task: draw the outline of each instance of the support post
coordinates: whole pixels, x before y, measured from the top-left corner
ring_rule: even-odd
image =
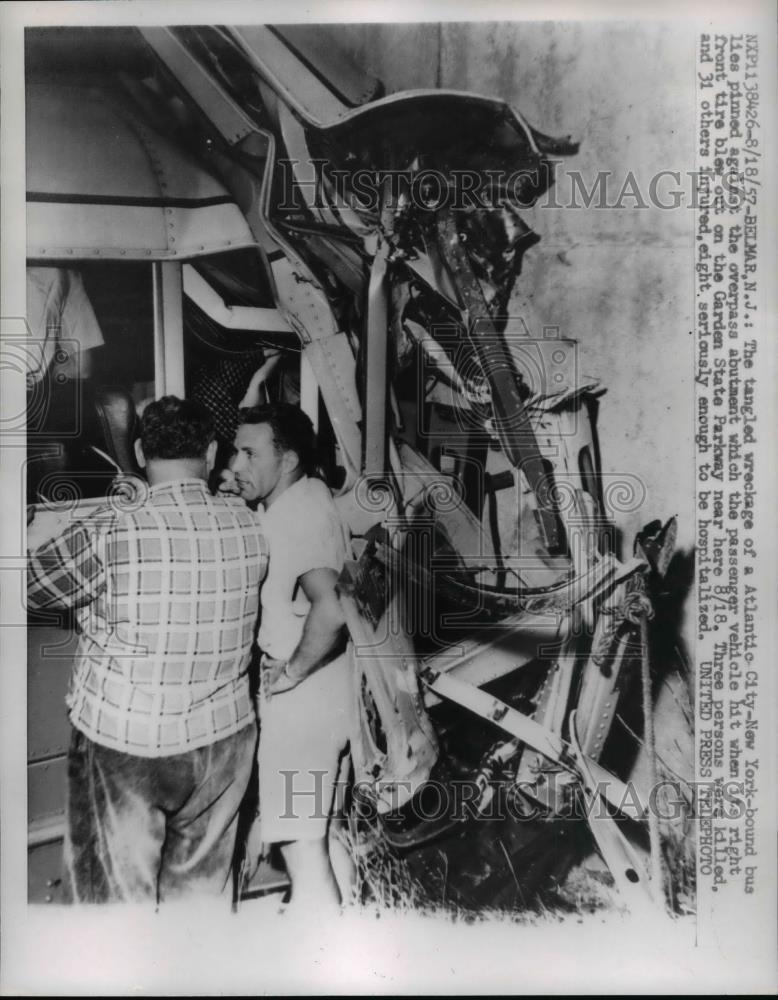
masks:
[[[154,338],[155,396],[159,398],[164,395],[173,394],[183,398],[185,394],[182,299],[183,292],[181,263],[164,261],[153,263]]]

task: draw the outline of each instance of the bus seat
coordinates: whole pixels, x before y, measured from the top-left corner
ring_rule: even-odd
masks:
[[[93,443],[108,455],[124,473],[137,473],[139,469],[134,455],[133,444],[136,433],[136,412],[132,397],[125,388],[117,386],[100,386],[95,389],[94,396],[95,413],[97,421],[98,439]]]

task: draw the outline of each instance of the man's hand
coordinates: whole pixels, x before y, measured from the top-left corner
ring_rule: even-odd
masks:
[[[273,694],[281,693],[296,687],[305,677],[296,673],[286,660],[280,660],[264,655],[261,662],[262,680],[262,686],[265,697],[268,701]]]
[[[277,660],[265,654],[261,663],[263,691],[267,699],[273,694],[291,690],[307,677],[329,661],[341,642],[344,619],[336,589],[338,574],[332,568],[319,568],[308,571],[299,578],[300,586],[311,606],[306,619],[301,639],[289,661]]]

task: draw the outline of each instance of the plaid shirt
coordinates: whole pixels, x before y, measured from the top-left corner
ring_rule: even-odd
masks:
[[[72,725],[99,744],[142,757],[162,757],[206,746],[239,731],[254,720],[247,673],[258,609],[259,588],[267,566],[267,547],[256,515],[238,498],[210,495],[203,480],[189,479],[152,486],[141,503],[113,503],[78,521],[30,555],[28,565],[28,602],[31,608],[75,607],[81,633],[67,697]]]

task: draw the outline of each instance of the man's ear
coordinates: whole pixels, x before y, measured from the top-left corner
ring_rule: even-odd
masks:
[[[134,442],[134,448],[136,459],[140,468],[145,469],[146,465],[146,459],[142,447],[140,439],[136,439]]]
[[[292,474],[299,468],[300,460],[296,452],[292,450],[287,450],[282,453],[282,469],[285,474]]]
[[[206,465],[208,473],[212,471],[215,465],[216,455],[218,444],[217,440],[215,438],[208,446],[206,453]]]

